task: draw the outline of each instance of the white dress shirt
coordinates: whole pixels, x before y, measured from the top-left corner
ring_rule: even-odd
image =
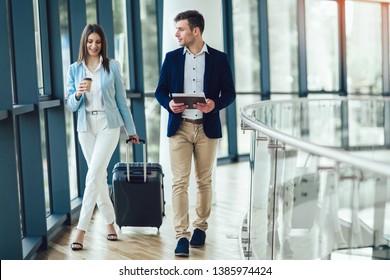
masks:
[[[204,92],[204,84],[205,62],[205,53],[208,52],[206,43],[204,43],[203,47],[198,54],[192,54],[186,46],[184,49],[183,55],[185,55],[184,83],[184,93],[197,93]],[[182,114],[182,118],[195,119],[203,119],[203,114],[200,110],[196,109],[185,109]]]
[[[85,104],[85,108],[87,112],[96,111],[104,111],[104,105],[101,88],[101,83],[100,79],[101,75],[101,71],[103,71],[102,66],[102,57],[100,57],[100,62],[95,70],[92,72],[89,70],[85,63],[85,61],[83,61],[83,67],[85,68],[86,78],[90,78],[92,79],[91,90],[92,91],[84,93]]]

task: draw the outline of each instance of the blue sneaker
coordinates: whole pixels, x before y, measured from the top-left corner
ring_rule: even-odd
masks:
[[[205,231],[201,230],[197,228],[195,229],[190,242],[190,246],[196,248],[202,247],[205,245],[205,241],[206,237]]]
[[[189,242],[186,237],[181,237],[178,241],[177,246],[175,250],[175,256],[184,257],[189,257]]]

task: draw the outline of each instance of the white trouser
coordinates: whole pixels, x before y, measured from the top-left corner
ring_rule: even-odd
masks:
[[[110,199],[107,181],[107,167],[119,140],[120,128],[110,129],[107,126],[106,114],[96,114],[98,115],[87,114],[87,132],[78,132],[79,140],[83,153],[88,165],[88,171],[86,177],[86,185],[77,229],[87,231],[96,203],[101,213],[106,224],[112,224],[115,220],[115,214],[113,205]]]

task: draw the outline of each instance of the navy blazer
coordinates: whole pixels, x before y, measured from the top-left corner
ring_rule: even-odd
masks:
[[[222,138],[222,131],[219,111],[231,104],[235,99],[236,94],[230,65],[226,54],[217,50],[207,46],[208,50],[205,54],[204,92],[207,98],[212,99],[215,103],[215,107],[210,113],[203,113],[203,126],[206,136],[210,138]],[[158,85],[155,92],[155,96],[158,101],[169,113],[167,132],[168,137],[175,135],[181,123],[182,114],[174,114],[169,107],[169,102],[172,100],[171,93],[182,93],[184,89],[184,69],[185,59],[184,48],[180,48],[167,53],[161,69]]]

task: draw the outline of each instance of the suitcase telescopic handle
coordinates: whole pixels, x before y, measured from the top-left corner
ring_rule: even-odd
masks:
[[[128,139],[126,139],[126,156],[127,174],[127,179],[129,183],[130,181],[130,170],[129,165],[130,167],[129,158],[129,143],[132,139],[130,138]],[[147,173],[146,170],[146,149],[145,147],[146,141],[142,139],[139,139],[139,142],[143,144],[143,164],[144,178],[144,182],[146,182]]]

